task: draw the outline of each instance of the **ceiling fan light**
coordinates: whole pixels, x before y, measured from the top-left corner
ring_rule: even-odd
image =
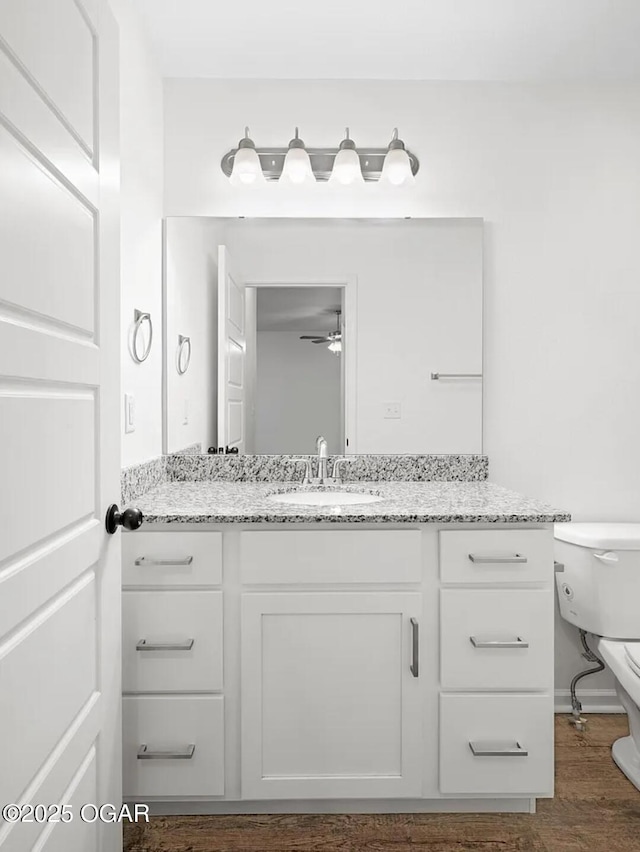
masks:
[[[328,346],[329,351],[335,354],[340,354],[342,351],[342,343],[341,339],[335,339],[330,342]]]

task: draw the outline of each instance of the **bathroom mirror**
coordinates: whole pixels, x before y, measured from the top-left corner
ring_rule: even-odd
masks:
[[[231,453],[314,453],[316,436],[325,435],[331,453],[482,453],[482,309],[483,225],[480,219],[339,220],[172,217],[164,222],[164,450],[173,453],[196,444]],[[190,339],[189,370],[180,372],[179,340]]]

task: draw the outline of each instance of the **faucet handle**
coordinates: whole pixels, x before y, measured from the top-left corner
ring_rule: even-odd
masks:
[[[305,463],[305,473],[302,482],[303,485],[307,485],[311,484],[312,476],[312,462],[310,458],[298,457],[290,459],[293,464],[301,463]]]
[[[339,469],[342,464],[350,464],[356,461],[356,458],[353,456],[342,456],[334,460],[332,470],[332,477],[335,481],[339,482],[342,480],[338,476]]]

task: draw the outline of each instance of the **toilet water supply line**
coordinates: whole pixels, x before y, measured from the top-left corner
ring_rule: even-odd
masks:
[[[586,726],[586,721],[582,716],[582,705],[576,694],[576,686],[581,679],[589,675],[597,673],[605,669],[605,665],[589,647],[586,638],[586,631],[580,628],[579,632],[582,645],[584,649],[582,657],[589,662],[596,663],[596,666],[585,670],[578,674],[572,679],[570,687],[573,722],[579,730],[583,730]]]

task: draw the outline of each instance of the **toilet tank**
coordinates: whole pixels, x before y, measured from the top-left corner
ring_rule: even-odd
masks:
[[[555,560],[564,565],[564,571],[555,573],[561,616],[576,626],[597,635],[615,639],[640,639],[640,524],[567,523],[555,525]]]

